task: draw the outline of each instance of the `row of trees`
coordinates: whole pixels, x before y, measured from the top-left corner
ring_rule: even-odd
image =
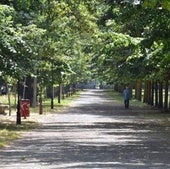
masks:
[[[131,85],[131,87],[135,87],[135,97],[140,100],[142,100],[142,89],[144,89],[144,96],[143,101],[149,104],[162,108],[168,109],[170,106],[170,101],[168,101],[168,92],[170,76],[170,54],[169,50],[170,42],[170,31],[169,27],[170,23],[169,17],[170,17],[170,1],[156,1],[158,0],[151,1],[147,0],[141,1],[127,1],[123,3],[123,1],[110,1],[106,1],[108,8],[104,15],[100,18],[99,23],[100,28],[102,31],[98,38],[102,41],[97,41],[96,48],[100,49],[93,58],[94,62],[95,62],[94,67],[100,66],[98,72],[103,79],[110,83],[116,83],[116,89],[121,90],[126,85]]]
[[[72,85],[78,81],[82,81],[83,77],[89,77],[88,62],[90,62],[89,55],[86,51],[83,52],[84,48],[88,45],[90,37],[96,27],[95,18],[91,15],[89,11],[91,7],[89,3],[91,1],[82,2],[84,1],[72,1],[38,0],[34,1],[30,0],[21,0],[11,1],[5,0],[7,1],[1,1],[0,10],[0,23],[1,28],[0,33],[0,70],[1,76],[5,79],[7,83],[11,83],[13,86],[18,80],[18,91],[24,90],[24,85],[22,86],[26,79],[34,79],[32,83],[34,84],[33,90],[35,90],[32,96],[30,89],[26,88],[27,93],[26,96],[36,103],[34,98],[37,96],[36,90],[37,86],[35,86],[38,81],[39,97],[42,98],[43,90],[45,88],[51,88],[51,106],[53,109],[54,89],[57,85]],[[29,84],[26,84],[28,88]]]
[[[57,85],[68,86],[96,78],[109,84],[115,84],[115,86],[122,86],[129,84],[136,87],[135,97],[141,101],[142,84],[146,82],[144,93],[144,102],[158,106],[168,108],[168,90],[170,74],[169,31],[170,19],[170,4],[168,0],[114,0],[51,0],[0,0],[0,73],[7,83],[16,84],[18,81],[18,88],[26,77],[33,80],[34,91],[31,99],[37,96],[36,86],[38,86],[40,99],[42,96],[44,87],[51,88],[51,108],[53,107],[54,89]],[[165,99],[163,99],[163,86],[165,86]],[[34,99],[33,104],[37,100]]]

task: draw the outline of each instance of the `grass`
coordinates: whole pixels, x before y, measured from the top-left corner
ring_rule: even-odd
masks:
[[[0,98],[0,103],[7,105],[8,105],[8,96],[6,95],[1,95]],[[16,99],[14,94],[10,94],[11,105],[14,105],[12,106],[16,105]]]
[[[30,130],[34,129],[40,126],[42,124],[37,123],[36,121],[22,120],[22,124],[20,125],[16,125],[16,123],[14,120],[10,120],[7,118],[0,118],[0,148],[4,147],[14,140],[20,138],[21,132],[26,132]],[[74,99],[75,99],[80,96],[80,92],[77,92],[77,93],[69,97],[65,97],[65,99],[60,101],[62,102],[59,105],[57,98],[54,99],[54,109],[52,109],[50,108],[51,100],[49,99],[44,100],[43,105],[43,114],[61,112],[63,108],[64,108],[70,105]],[[30,108],[30,117],[31,115],[32,114],[39,114],[39,106],[34,107],[36,108]],[[7,95],[3,96],[0,96],[0,100],[2,104],[8,104],[8,100]],[[11,97],[11,102],[14,103],[14,97]],[[13,111],[16,112],[16,108],[13,108]],[[6,117],[8,116],[9,118],[8,114]]]
[[[6,129],[2,129],[0,132],[0,148],[5,146],[7,144],[12,140],[19,138],[19,136],[16,132],[10,131]]]
[[[113,98],[114,101],[119,103],[123,103],[123,94],[120,93],[113,90],[106,90],[106,92],[109,96]],[[132,98],[130,100],[130,105],[133,106],[137,106],[141,108],[144,108],[149,106],[147,104]]]
[[[139,115],[140,116],[145,119],[149,119],[153,122],[161,125],[162,126],[170,126],[170,113],[166,113],[163,111],[156,108],[152,107],[151,106],[147,104],[132,98],[130,101],[130,106],[136,107],[138,109]],[[106,92],[115,102],[119,103],[123,103],[123,95],[121,95],[121,93],[116,92],[113,90],[107,90]]]
[[[34,121],[22,120],[22,124],[17,126],[15,121],[5,120],[0,119],[0,148],[1,148],[7,145],[14,140],[20,138],[21,131],[22,132],[26,132],[35,128],[40,127],[38,126],[42,125]],[[156,123],[161,125],[162,126],[170,126],[170,116],[169,114],[161,113],[157,111],[152,111],[147,112],[147,108],[149,109],[150,106],[134,99],[130,99],[130,105],[137,107],[140,107],[140,112],[141,110],[140,116],[142,116],[142,118],[154,120]],[[49,99],[44,100],[43,105],[43,112],[44,114],[51,113],[58,113],[62,112],[63,109],[71,104],[73,100],[79,97],[80,93],[78,91],[76,94],[71,96],[72,97],[67,97],[66,96],[64,100],[61,100],[61,104],[59,104],[57,98],[54,99],[54,109],[50,109],[51,100]],[[112,90],[106,90],[106,92],[114,101],[115,102],[124,104],[123,103],[123,97],[121,93],[116,92]],[[32,114],[39,114],[39,110],[38,106],[34,108],[30,108],[31,115]],[[7,101],[7,96],[0,96],[0,100],[3,101],[3,104],[7,103],[5,101],[6,99]],[[146,111],[143,111],[142,108],[146,110]]]
[[[58,98],[54,98],[54,107],[55,108],[51,109],[51,99],[45,99],[43,102],[43,112],[44,114],[57,112],[57,113],[63,110],[64,108],[69,106],[72,102],[74,100],[79,97],[80,93],[81,92],[76,92],[75,94],[69,97],[65,97],[64,99],[61,99],[61,103],[58,103]],[[34,108],[30,108],[30,112],[35,113],[39,112],[39,106],[38,106]]]
[[[1,120],[0,127],[0,148],[4,147],[5,146],[12,141],[16,139],[20,138],[20,132],[27,131],[31,130],[32,129],[36,128],[41,125],[35,122],[31,122],[27,121],[28,122],[23,122],[22,125],[16,125],[16,123],[12,121],[7,120],[3,120],[2,122]]]
[[[120,103],[122,102],[123,98],[120,93],[116,92],[113,90],[106,90],[106,93],[112,98],[113,98],[114,101]]]

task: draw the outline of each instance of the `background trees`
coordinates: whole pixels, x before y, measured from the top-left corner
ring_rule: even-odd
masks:
[[[22,79],[26,76],[32,78],[35,83],[37,77],[38,86],[54,89],[53,88],[62,84],[63,86],[74,85],[97,77],[102,84],[103,80],[107,84],[114,84],[120,92],[124,85],[128,84],[132,87],[135,87],[135,95],[137,99],[141,100],[142,92],[141,87],[145,82],[144,101],[150,104],[161,107],[168,108],[169,102],[168,94],[170,67],[169,44],[170,5],[168,0],[160,1],[156,0],[152,1],[147,0],[141,1],[122,1],[124,0],[115,1],[105,0],[107,1],[96,0],[90,1],[80,0],[66,1],[62,0],[58,1],[52,0],[39,0],[35,1],[29,0],[26,1],[20,0],[14,1],[1,1],[0,9],[0,24],[1,28],[0,33],[0,71],[2,76],[7,75],[17,79]],[[165,89],[165,95],[162,94]]]
[[[132,1],[127,2],[119,1],[105,1],[106,3],[107,9],[98,21],[101,32],[104,32],[104,35],[98,42],[102,44],[98,49],[94,58],[100,66],[98,68],[100,73],[108,83],[112,83],[116,84],[118,90],[122,91],[122,87],[128,84],[132,87],[136,86],[135,96],[140,100],[142,95],[141,92],[142,83],[145,84],[143,101],[155,106],[167,108],[168,103],[169,69],[170,62],[168,58],[170,58],[167,48],[167,44],[169,44],[169,12],[168,8],[169,4],[167,1],[147,1],[136,3]],[[163,93],[165,88],[165,96]]]

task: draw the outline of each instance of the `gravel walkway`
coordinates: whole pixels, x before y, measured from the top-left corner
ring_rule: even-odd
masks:
[[[119,104],[107,96],[100,90],[88,90],[83,92],[81,96],[66,110],[62,113],[50,114],[40,117],[39,121],[44,123],[42,127],[31,132],[24,133],[22,139],[17,140],[8,147],[4,149],[0,150],[0,169],[79,169],[81,168],[98,169],[170,169],[170,128],[153,123],[152,119],[145,119],[138,115],[141,110],[132,106],[129,110],[125,110],[123,104]]]

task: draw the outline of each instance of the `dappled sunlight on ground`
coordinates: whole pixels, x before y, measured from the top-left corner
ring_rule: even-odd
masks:
[[[28,133],[24,133],[22,139],[15,142],[9,147],[3,149],[0,153],[0,168],[7,169],[50,169],[83,168],[124,169],[166,169],[170,168],[170,163],[169,159],[170,155],[170,131],[165,127],[155,123],[150,123],[154,119],[145,119],[138,116],[138,111],[135,107],[130,110],[125,110],[122,104],[118,104],[109,98],[100,90],[93,90],[89,91],[85,91],[80,98],[75,101],[73,105],[66,110],[61,114],[49,114],[38,119],[45,124],[40,128]]]

